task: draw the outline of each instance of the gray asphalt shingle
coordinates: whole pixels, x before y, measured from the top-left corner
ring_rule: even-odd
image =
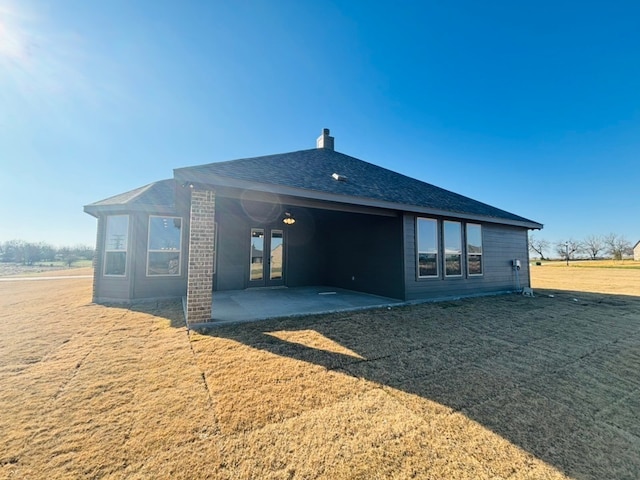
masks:
[[[175,203],[175,181],[172,179],[166,179],[149,184],[130,191],[119,194],[93,203],[86,207],[103,207],[127,205],[132,207],[141,206],[155,206],[172,207]]]
[[[175,175],[177,179],[186,174],[190,177],[211,175],[252,182],[259,184],[292,187],[313,191],[391,202],[400,205],[407,205],[444,210],[454,213],[477,215],[520,222],[536,223],[528,219],[430,184],[329,149],[311,149],[294,152],[220,162],[186,168],[176,169]],[[331,176],[335,173],[347,177],[347,181],[337,181]]]
[[[312,192],[351,197],[355,205],[362,199],[382,201],[397,205],[398,211],[415,207],[445,211],[453,214],[478,216],[510,222],[524,223],[536,228],[542,227],[534,221],[433,185],[329,149],[317,148],[293,152],[233,160],[175,169],[175,179],[162,180],[88,205],[84,208],[89,213],[114,207],[138,209],[148,206],[171,208],[175,205],[175,185],[187,179],[201,179],[204,183],[214,181],[216,185],[225,185],[225,179],[241,180],[252,183],[256,189],[270,190],[274,187],[291,187]],[[345,177],[344,181],[335,180],[333,173]]]

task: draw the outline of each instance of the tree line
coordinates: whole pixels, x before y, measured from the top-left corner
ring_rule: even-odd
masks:
[[[624,236],[613,233],[606,235],[591,235],[582,240],[569,239],[552,243],[544,239],[536,237],[533,233],[529,235],[529,248],[530,252],[540,257],[541,261],[550,259],[545,254],[551,251],[555,253],[557,257],[563,260],[571,260],[577,258],[588,258],[594,260],[608,258],[616,260],[621,260],[626,257],[633,255],[633,246]]]
[[[45,262],[64,261],[69,267],[73,263],[79,260],[92,260],[95,252],[92,246],[84,245],[66,246],[58,247],[42,242],[34,243],[21,240],[12,240],[10,241],[0,242],[0,262],[13,263],[19,263],[25,265],[31,265],[37,263]]]

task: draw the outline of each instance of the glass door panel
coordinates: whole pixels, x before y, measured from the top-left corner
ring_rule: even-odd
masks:
[[[283,230],[271,230],[270,243],[270,273],[269,280],[282,280],[283,276],[283,252],[284,248],[283,239]]]
[[[264,229],[256,228],[251,228],[251,241],[250,264],[250,281],[262,281],[264,278]]]

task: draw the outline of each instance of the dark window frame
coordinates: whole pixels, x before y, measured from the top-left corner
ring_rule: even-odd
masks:
[[[473,223],[466,223],[465,228],[465,233],[466,239],[465,243],[466,251],[467,277],[482,277],[484,274],[483,236],[483,229],[481,224]],[[469,227],[476,227],[480,229],[480,252],[470,252],[469,235]],[[480,273],[472,273],[469,260],[471,256],[476,257],[480,257]]]
[[[421,280],[424,279],[440,279],[440,246],[439,223],[438,219],[427,217],[416,217],[415,227],[416,231],[415,237],[416,239],[416,270],[417,278]],[[432,223],[435,227],[434,235],[433,239],[435,243],[435,251],[423,250],[420,249],[420,222],[422,221]],[[434,255],[435,274],[425,275],[421,275],[421,255]]]
[[[460,278],[464,276],[463,259],[464,254],[463,249],[462,226],[462,222],[454,220],[444,220],[442,229],[443,241],[443,271],[445,278]],[[457,225],[459,231],[458,235],[459,247],[458,253],[447,253],[447,224],[453,224]],[[458,256],[459,273],[448,274],[448,257]]]
[[[183,257],[182,252],[184,219],[178,216],[162,215],[149,215],[148,224],[147,247],[146,276],[151,278],[164,277],[178,277],[182,275],[182,269]],[[180,220],[179,244],[177,248],[173,248],[169,247],[165,248],[151,248],[152,242],[152,219],[157,219],[174,220]],[[150,269],[151,261],[150,261],[152,254],[177,254],[178,258],[178,267],[176,273],[152,273]]]

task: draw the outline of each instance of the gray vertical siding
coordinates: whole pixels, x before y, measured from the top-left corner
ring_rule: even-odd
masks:
[[[284,284],[290,287],[317,285],[333,286],[398,298],[404,298],[403,272],[402,218],[376,216],[299,207],[291,208],[296,220],[295,225],[287,226],[281,222],[282,215],[278,215],[275,221],[264,222],[249,217],[237,199],[219,196],[216,208],[216,216],[219,227],[215,290],[243,289],[249,286],[248,278],[250,242],[250,231],[252,227],[282,229],[285,233],[285,261]]]
[[[462,277],[446,278],[443,274],[442,238],[440,237],[439,266],[440,276],[436,278],[421,279],[417,277],[415,215],[406,214],[403,221],[405,250],[405,296],[406,300],[431,299],[461,296],[497,292],[512,291],[516,289],[516,275],[511,264],[512,259],[521,259],[521,269],[518,273],[521,287],[529,286],[529,272],[527,239],[528,229],[488,223],[482,223],[483,245],[483,275],[469,277],[464,266]],[[442,218],[437,218],[441,229]]]
[[[214,290],[232,290],[248,288],[250,229],[254,227],[282,229],[285,233],[285,261],[284,282],[286,286],[327,285],[408,300],[443,298],[515,290],[517,286],[515,273],[511,265],[513,259],[521,259],[520,288],[530,286],[527,241],[528,229],[482,222],[483,244],[483,275],[468,277],[464,264],[462,277],[446,278],[443,274],[442,218],[437,218],[440,232],[439,278],[417,279],[415,215],[382,216],[300,207],[292,208],[297,221],[291,226],[282,225],[280,212],[271,213],[262,221],[251,216],[238,198],[219,195],[216,204],[216,218],[218,229]],[[182,296],[186,294],[189,220],[181,202],[175,215],[183,218],[181,275],[173,277],[147,277],[146,272],[149,212],[130,212],[129,245],[127,259],[127,273],[125,277],[107,277],[103,276],[105,216],[98,218],[98,230],[94,301],[125,300]]]
[[[326,235],[326,284],[337,287],[400,299],[404,298],[402,227],[402,216],[390,217],[345,213],[333,213],[324,231]]]
[[[149,213],[133,212],[129,214],[129,238],[126,273],[124,277],[103,276],[104,254],[105,217],[100,217],[98,222],[99,226],[98,231],[96,269],[94,276],[96,283],[96,292],[94,296],[94,301],[126,301],[138,299],[180,297],[186,294],[186,274],[187,250],[186,223],[183,217],[181,273],[179,276],[147,276],[147,250]],[[179,216],[174,213],[169,216]]]
[[[250,228],[278,229],[283,231],[285,243],[284,261],[285,263],[284,284],[288,286],[318,284],[309,282],[319,279],[317,270],[318,264],[315,257],[316,245],[315,231],[312,227],[312,218],[306,214],[304,209],[297,209],[295,214],[297,221],[295,225],[289,226],[282,223],[283,208],[275,209],[265,204],[264,211],[270,213],[264,218],[249,214],[237,198],[218,196],[216,207],[216,217],[218,225],[218,237],[216,257],[216,271],[214,279],[214,290],[235,290],[249,287]],[[300,268],[294,268],[290,265],[300,265]]]
[[[98,216],[97,219],[96,243],[93,261],[93,266],[94,270],[93,277],[93,289],[92,302],[100,302],[102,290],[102,277],[104,254],[104,245],[105,241],[104,237],[105,221],[105,216]]]
[[[285,228],[287,249],[286,254],[286,261],[285,284],[290,287],[321,285],[326,285],[326,242],[324,230],[324,223],[318,216],[318,212],[312,209],[304,208],[296,208],[294,212],[296,220],[296,224]]]
[[[186,295],[187,270],[187,262],[188,240],[186,219],[182,216],[181,270],[179,276],[147,276],[147,256],[149,215],[164,215],[144,212],[130,216],[135,219],[134,224],[135,235],[133,245],[133,250],[136,260],[132,265],[133,273],[133,284],[132,299],[179,297]],[[181,216],[176,213],[166,216]]]
[[[106,215],[99,217],[98,224],[98,247],[96,260],[98,267],[94,275],[97,285],[95,289],[94,298],[94,302],[127,301],[132,298],[132,273],[135,260],[133,257],[133,247],[135,240],[133,224],[134,220],[134,215],[129,215],[129,240],[127,251],[125,276],[104,276],[105,244]]]
[[[250,245],[250,220],[242,211],[237,201],[219,196],[216,205],[216,219],[218,226],[216,261],[214,281],[214,290],[230,290],[243,289],[248,286],[248,268]]]

